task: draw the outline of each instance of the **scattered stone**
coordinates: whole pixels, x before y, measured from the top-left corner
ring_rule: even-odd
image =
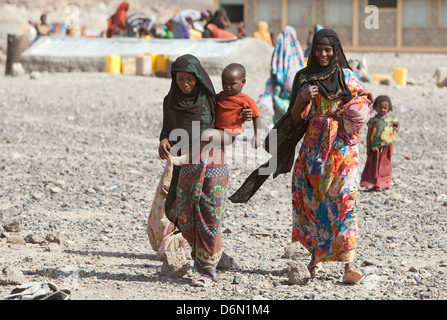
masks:
[[[40,79],[41,77],[41,73],[38,71],[32,71],[30,74],[30,79]]]
[[[222,256],[217,266],[217,268],[227,270],[234,269],[238,267],[233,257],[231,257],[225,252],[223,252]]]
[[[20,245],[24,245],[26,244],[25,240],[21,237],[17,236],[11,236],[7,238],[7,243],[11,243]]]
[[[50,191],[52,194],[56,194],[61,192],[62,190],[61,188],[57,187],[50,187]]]
[[[296,285],[294,284],[300,285],[304,285],[308,283],[310,279],[310,275],[306,265],[303,263],[295,261],[289,263],[287,271],[288,279],[289,284]]]
[[[13,233],[20,232],[22,229],[22,219],[17,219],[4,224],[3,225],[3,229],[8,232],[15,232]]]
[[[51,243],[56,243],[60,245],[62,245],[66,242],[65,238],[62,234],[58,233],[51,233],[46,236],[45,240]]]
[[[284,249],[284,253],[283,257],[287,259],[294,259],[294,257],[301,256],[304,254],[302,245],[298,242],[295,242],[290,244]]]
[[[188,270],[188,266],[186,256],[184,251],[181,247],[175,252],[165,252],[164,259],[161,269],[162,274],[168,277],[175,277],[177,278],[182,277],[186,274]]]
[[[409,268],[409,271],[412,272],[418,272],[418,270],[414,267],[413,266]]]
[[[18,62],[12,64],[11,75],[11,76],[16,77],[22,76],[25,75],[25,70],[22,64]]]
[[[1,272],[0,273],[0,285],[15,285],[23,283],[27,281],[26,277],[25,277],[21,271],[16,268],[11,266],[6,266],[8,267],[3,268]]]
[[[40,244],[45,242],[45,240],[41,237],[39,235],[33,234],[28,234],[24,239],[26,243],[36,244]]]
[[[241,282],[241,276],[239,275],[235,275],[232,282],[234,284],[240,284]]]

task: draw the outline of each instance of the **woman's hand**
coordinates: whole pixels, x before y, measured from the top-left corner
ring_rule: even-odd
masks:
[[[318,95],[318,87],[315,85],[307,87],[298,95],[301,96],[302,100],[307,102],[308,101],[312,99],[316,96]]]
[[[328,111],[327,115],[328,115],[338,122],[338,130],[339,132],[343,132],[344,130],[343,118],[336,113],[337,108],[338,107],[334,106]]]
[[[370,103],[370,104],[374,102],[374,98],[372,93],[368,90],[362,88],[358,93],[359,96],[366,96]]]
[[[243,109],[241,113],[243,121],[245,122],[248,121],[252,121],[253,117],[253,110],[249,108],[244,105],[245,108]]]
[[[169,159],[170,151],[172,147],[168,139],[162,139],[160,142],[158,150],[159,156],[162,160],[166,160]]]

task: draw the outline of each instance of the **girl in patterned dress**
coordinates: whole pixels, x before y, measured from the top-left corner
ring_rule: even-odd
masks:
[[[315,276],[323,261],[340,261],[345,263],[343,283],[357,283],[361,278],[360,272],[354,268],[354,262],[357,234],[356,202],[358,186],[358,143],[360,129],[368,119],[370,113],[369,104],[373,100],[371,92],[363,89],[348,64],[337,34],[332,29],[322,29],[314,34],[307,67],[298,72],[295,78],[292,94],[290,115],[293,126],[308,120],[308,127],[297,159],[293,168],[292,181],[292,197],[293,209],[292,242],[298,241],[311,253],[311,260],[308,266],[311,275]]]
[[[361,177],[360,186],[365,187],[371,186],[373,191],[378,191],[390,188],[391,183],[392,167],[393,141],[396,133],[399,129],[399,124],[397,119],[390,116],[389,114],[393,109],[391,101],[388,96],[382,95],[377,97],[372,107],[376,111],[376,115],[369,120],[367,124],[368,128],[367,139],[367,158],[363,172]]]

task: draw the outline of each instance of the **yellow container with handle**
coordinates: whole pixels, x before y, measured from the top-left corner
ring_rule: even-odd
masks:
[[[168,55],[166,54],[157,55],[157,56],[155,60],[155,65],[154,70],[161,73],[166,74],[168,66]]]
[[[105,58],[105,66],[104,71],[108,73],[120,74],[121,72],[121,57],[118,55],[111,55],[106,57]]]
[[[121,72],[122,74],[135,75],[136,73],[136,58],[129,57],[127,58],[123,58],[121,61]]]
[[[158,55],[157,53],[150,53],[150,55],[152,59],[152,70],[155,70],[156,64],[156,62]]]
[[[376,83],[381,83],[379,82],[383,79],[391,79],[391,76],[386,74],[373,74],[373,77]]]
[[[403,87],[405,87],[407,84],[407,78],[408,70],[404,68],[394,68],[393,71],[393,79],[395,82],[397,84]]]

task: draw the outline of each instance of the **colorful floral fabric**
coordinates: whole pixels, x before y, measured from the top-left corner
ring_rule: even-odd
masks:
[[[186,253],[186,242],[182,235],[174,225],[165,215],[165,201],[171,182],[173,170],[173,165],[170,157],[166,162],[165,168],[161,176],[160,181],[156,190],[150,213],[147,222],[147,231],[149,240],[153,250],[157,252],[162,260],[165,252],[175,252],[178,248],[183,247]]]
[[[228,169],[224,159],[224,152],[221,148],[220,150],[204,151],[201,157],[204,160],[199,164],[189,164],[181,166],[177,188],[176,210],[178,218],[178,223],[184,237],[189,243],[192,249],[192,256],[196,268],[202,275],[207,276],[215,281],[218,280],[216,269],[223,252],[223,246],[221,238],[221,226],[225,209],[225,203],[228,180]]]
[[[388,115],[382,116],[377,115],[370,119],[367,125],[371,128],[371,134],[370,138],[371,144],[371,150],[375,151],[382,147],[389,145],[393,142],[395,136],[396,130],[396,126],[398,126],[398,120]]]
[[[337,261],[352,262],[354,257],[357,237],[356,202],[359,176],[358,163],[358,138],[361,127],[365,124],[370,114],[370,110],[366,99],[356,96],[362,87],[352,71],[348,69],[342,69],[345,81],[354,98],[348,104],[342,105],[342,98],[335,100],[329,100],[323,97],[321,93],[305,107],[301,117],[309,120],[309,125],[293,170],[292,181],[293,219],[292,242],[300,241],[306,249],[315,256],[316,261]],[[343,122],[346,130],[342,134],[338,132],[339,123],[327,115],[328,111],[335,107],[336,113],[343,118]]]

